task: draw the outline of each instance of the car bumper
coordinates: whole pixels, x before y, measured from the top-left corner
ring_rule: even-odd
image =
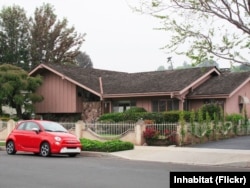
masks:
[[[62,148],[61,148],[60,152],[61,154],[74,153],[80,153],[81,151],[82,150],[78,147],[79,148],[70,148],[64,147]]]
[[[69,145],[61,144],[57,142],[57,143],[52,144],[51,151],[51,153],[58,154],[76,153],[80,153],[82,149],[82,146],[79,144],[71,144]]]

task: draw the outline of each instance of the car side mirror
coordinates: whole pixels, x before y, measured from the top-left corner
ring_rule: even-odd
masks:
[[[40,129],[36,128],[32,128],[32,131],[34,131],[38,134],[40,131]]]

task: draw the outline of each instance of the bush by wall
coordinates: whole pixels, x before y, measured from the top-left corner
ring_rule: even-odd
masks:
[[[87,138],[81,138],[80,141],[83,146],[83,151],[88,151],[105,152],[113,152],[126,150],[130,150],[134,149],[134,145],[133,144],[129,142],[125,142],[120,140],[114,140],[103,142],[95,140],[85,139]]]
[[[122,113],[113,113],[103,114],[98,120],[98,121],[103,122],[124,122],[128,121],[132,122],[136,122],[141,119],[142,120],[152,120],[156,123],[162,123],[167,122],[174,123],[179,121],[180,111],[175,111],[157,112],[142,112],[126,111]],[[184,111],[184,118],[187,123],[190,119],[190,114],[192,114],[188,111]]]

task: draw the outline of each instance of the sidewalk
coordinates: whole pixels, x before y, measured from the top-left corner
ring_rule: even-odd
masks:
[[[161,162],[166,162],[184,164],[199,165],[220,166],[241,167],[250,168],[250,150],[243,150],[221,149],[211,149],[199,148],[177,147],[163,147],[141,146],[135,146],[135,150],[130,150],[110,153],[110,155],[127,159],[134,160],[148,161]]]

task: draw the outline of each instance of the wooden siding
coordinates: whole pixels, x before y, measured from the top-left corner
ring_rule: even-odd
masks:
[[[43,101],[35,105],[35,113],[79,113],[81,112],[81,108],[79,104],[80,100],[77,96],[76,89],[76,85],[50,72],[47,72],[42,75],[44,80],[42,86],[36,91],[44,97]]]

